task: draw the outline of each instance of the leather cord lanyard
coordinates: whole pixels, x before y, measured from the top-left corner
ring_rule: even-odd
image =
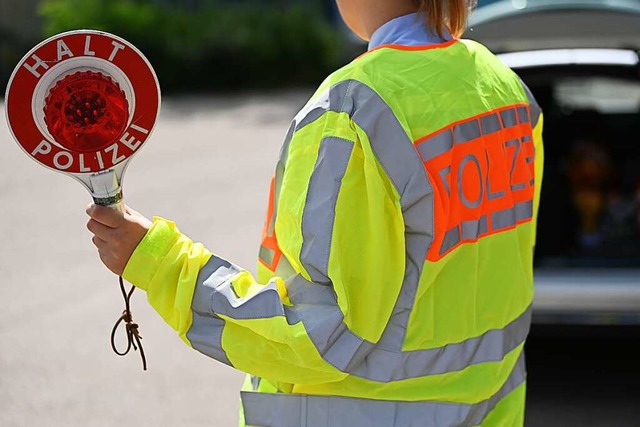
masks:
[[[145,354],[141,342],[142,338],[139,333],[139,325],[133,322],[132,315],[130,309],[130,299],[136,287],[132,286],[129,292],[126,292],[122,277],[119,277],[120,288],[125,302],[125,308],[122,314],[113,327],[111,334],[111,345],[114,352],[120,356],[124,356],[128,354],[132,347],[136,352],[139,348],[143,366],[143,370],[147,371],[147,366]],[[127,347],[123,352],[119,351],[115,342],[115,337],[118,327],[123,322],[125,322],[125,326],[127,338]]]

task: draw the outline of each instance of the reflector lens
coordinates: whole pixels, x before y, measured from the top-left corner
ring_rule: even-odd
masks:
[[[47,128],[56,141],[65,148],[72,151],[89,152],[99,151],[117,141],[124,132],[128,123],[128,102],[124,93],[116,82],[99,72],[83,71],[71,74],[56,83],[50,90],[45,102],[44,112]]]

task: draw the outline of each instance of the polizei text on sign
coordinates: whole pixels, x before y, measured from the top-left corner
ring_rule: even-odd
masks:
[[[61,171],[66,171],[72,169],[76,169],[81,173],[92,173],[99,172],[112,167],[120,163],[132,155],[142,144],[142,140],[140,135],[148,135],[149,130],[143,128],[132,124],[117,142],[101,150],[94,153],[85,153],[68,151],[43,139],[30,154],[37,160],[50,160],[55,168]]]
[[[80,30],[60,34],[45,40],[25,55],[14,71],[9,82],[6,98],[6,110],[11,132],[22,149],[36,161],[49,168],[66,173],[91,174],[110,169],[126,160],[138,151],[148,138],[154,126],[159,110],[160,94],[156,76],[146,58],[130,43],[112,34],[90,30]],[[54,85],[73,73],[82,73],[86,71],[98,73],[112,79],[123,91],[128,101],[129,110],[121,130],[117,130],[104,144],[96,144],[94,148],[76,149],[74,145],[55,140],[50,126],[44,120],[43,108]],[[88,120],[92,118],[87,112],[98,115],[88,103],[86,111],[77,110],[77,117],[71,117],[76,110],[65,110],[64,102],[55,106],[65,113],[64,118],[82,124],[81,120]],[[76,132],[71,126],[66,132]]]

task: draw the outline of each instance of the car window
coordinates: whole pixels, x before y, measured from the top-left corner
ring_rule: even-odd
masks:
[[[640,260],[640,82],[606,77],[591,77],[583,76],[559,79],[530,85],[545,113],[544,137],[545,143],[545,166],[538,226],[538,234],[535,263],[539,267],[639,267]]]

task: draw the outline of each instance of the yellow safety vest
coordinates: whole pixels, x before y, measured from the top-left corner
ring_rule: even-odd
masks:
[[[461,39],[442,44],[419,47],[383,46],[364,55],[331,75],[292,122],[273,178],[268,214],[259,255],[258,278],[189,240],[170,222],[159,218],[137,248],[123,273],[127,280],[148,292],[149,301],[190,347],[249,374],[241,395],[246,425],[289,427],[308,426],[392,427],[409,426],[522,426],[525,396],[524,343],[529,330],[533,292],[532,260],[543,160],[541,112],[530,93],[514,73],[481,45]]]

